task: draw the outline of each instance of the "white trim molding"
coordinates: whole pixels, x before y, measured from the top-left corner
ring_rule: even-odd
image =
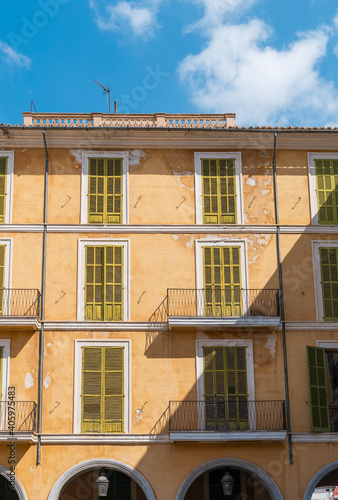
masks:
[[[59,500],[63,487],[73,479],[90,470],[103,468],[116,470],[128,476],[136,482],[143,491],[147,500],[155,500],[155,496],[149,483],[136,469],[129,465],[114,459],[102,458],[97,458],[84,461],[75,465],[63,473],[58,479],[52,488],[48,496],[47,500]]]
[[[248,442],[267,441],[267,442],[274,441],[285,441],[287,437],[287,431],[243,431],[235,432],[237,431],[225,432],[212,432],[191,431],[187,432],[170,432],[170,437],[173,442],[187,442],[210,443],[235,442],[244,441]]]
[[[129,262],[130,250],[129,252],[130,241],[125,239],[123,240],[119,240],[111,238],[107,238],[103,239],[78,239],[78,271],[77,304],[77,321],[85,321],[85,315],[84,313],[85,309],[85,250],[86,246],[123,246],[123,321],[129,321],[130,289],[130,279]]]
[[[202,183],[201,160],[204,159],[233,159],[235,162],[235,175],[236,197],[236,224],[243,224],[243,211],[242,188],[242,177],[241,173],[242,167],[241,156],[241,152],[195,152],[195,195],[196,217],[196,224],[203,224],[203,213],[202,190]]]
[[[12,221],[12,216],[13,194],[13,183],[14,161],[14,151],[0,151],[0,157],[7,157],[7,164],[6,187],[5,211],[5,224],[10,224]]]
[[[18,496],[18,500],[28,500],[27,494],[26,493],[22,485],[16,475],[15,477],[14,490]],[[10,470],[5,467],[2,465],[0,465],[0,474],[8,480],[9,480],[9,476]]]
[[[311,500],[312,496],[313,493],[315,488],[320,481],[325,478],[325,476],[332,472],[337,470],[338,468],[338,460],[337,460],[325,466],[316,473],[310,481],[307,487],[304,495],[303,500]]]
[[[323,296],[322,292],[321,273],[321,268],[319,248],[338,248],[338,241],[312,241],[312,255],[313,265],[314,279],[315,297],[316,307],[317,321],[324,322],[328,324],[336,324],[336,322],[326,321],[324,319]]]
[[[219,458],[214,460],[204,463],[192,471],[185,479],[181,485],[177,494],[176,500],[184,500],[190,487],[199,476],[214,469],[221,468],[225,469],[230,467],[242,470],[258,477],[266,488],[271,497],[272,500],[284,500],[280,490],[275,482],[263,469],[252,463],[241,459],[233,458]]]
[[[129,219],[128,214],[128,190],[129,158],[129,152],[125,151],[84,151],[82,154],[82,165],[81,188],[81,224],[88,224],[88,184],[89,158],[122,158],[123,170],[122,200],[122,224],[127,224]]]
[[[319,225],[318,214],[318,207],[317,190],[315,168],[315,160],[334,160],[338,159],[338,153],[329,153],[315,152],[313,153],[308,153],[308,162],[309,182],[310,202],[311,216],[312,224]]]
[[[76,339],[75,341],[74,380],[74,403],[73,426],[73,430],[74,434],[81,434],[81,414],[82,370],[82,347],[124,347],[124,429],[123,433],[130,434],[131,419],[130,417],[131,399],[131,340],[100,340],[100,341],[88,339]],[[119,434],[117,435],[121,436],[124,434]]]
[[[0,339],[0,348],[3,348],[2,365],[2,369],[1,392],[1,400],[4,401],[8,400],[9,375],[10,361],[10,339]],[[7,416],[8,418],[6,407],[5,408],[6,411],[2,411],[0,415],[0,430],[4,430],[7,431]]]
[[[90,434],[80,433],[82,434],[41,434],[41,440],[42,444],[72,445],[72,444],[91,445],[97,446],[98,445],[135,445],[164,444],[168,444],[171,442],[169,434]]]

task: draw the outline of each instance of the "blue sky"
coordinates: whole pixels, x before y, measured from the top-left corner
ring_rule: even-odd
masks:
[[[100,88],[94,83],[94,78],[110,88],[112,100],[117,99],[119,112],[140,113],[166,112],[171,113],[237,113],[236,124],[241,126],[272,125],[311,126],[338,126],[338,0],[39,0],[18,0],[0,3],[0,123],[22,124],[21,111],[29,111],[32,99],[38,112],[107,112],[107,100]]]

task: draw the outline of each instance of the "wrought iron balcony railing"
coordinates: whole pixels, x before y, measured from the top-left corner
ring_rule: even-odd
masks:
[[[32,401],[0,401],[0,432],[5,433],[10,431],[17,432],[36,432],[37,404]]]
[[[244,289],[234,286],[230,286],[223,288],[213,287],[201,289],[168,289],[168,317],[202,317],[218,317],[241,316],[279,316],[279,294],[278,290],[272,289]]]
[[[40,299],[41,295],[38,289],[22,289],[4,288],[0,288],[0,316],[19,316],[40,317]]]
[[[219,432],[242,431],[282,431],[286,430],[285,401],[280,400],[258,401],[248,401],[245,396],[231,397],[226,398],[219,396],[215,397],[206,397],[206,401],[170,401],[169,406],[169,429],[171,432],[188,431],[214,431]]]

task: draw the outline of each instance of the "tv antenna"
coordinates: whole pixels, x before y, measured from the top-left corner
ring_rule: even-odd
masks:
[[[100,86],[103,90],[103,91],[107,93],[108,103],[109,114],[111,113],[110,100],[110,92],[112,91],[105,86],[96,80],[94,80],[95,83]]]
[[[31,100],[30,111],[31,113],[34,108],[34,112],[37,113],[36,107],[35,106],[33,100]]]

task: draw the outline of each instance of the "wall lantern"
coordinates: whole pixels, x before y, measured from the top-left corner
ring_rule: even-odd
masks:
[[[98,487],[98,496],[101,497],[107,497],[109,484],[109,481],[104,470],[102,468],[99,473],[99,476],[97,480],[96,479],[96,483]]]
[[[233,491],[234,482],[235,482],[233,478],[230,474],[228,470],[227,470],[224,475],[220,481],[223,489],[223,492],[224,496],[231,496]]]

